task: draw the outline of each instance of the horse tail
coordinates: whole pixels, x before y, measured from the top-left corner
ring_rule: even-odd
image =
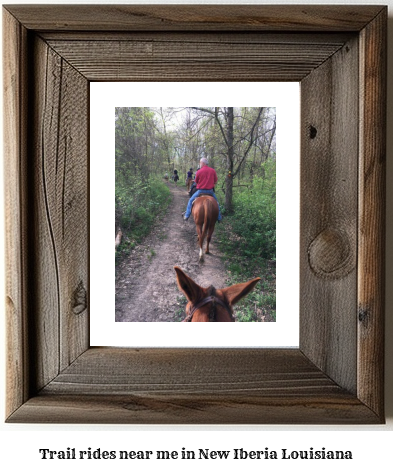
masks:
[[[211,213],[209,212],[211,209],[211,203],[209,199],[205,199],[204,204],[203,202],[204,210],[204,222],[201,239],[201,244],[202,246],[206,236],[206,235],[210,226]]]

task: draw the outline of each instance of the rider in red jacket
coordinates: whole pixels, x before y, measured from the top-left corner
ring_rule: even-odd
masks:
[[[200,168],[197,172],[195,177],[195,181],[197,186],[197,191],[193,194],[189,200],[188,204],[187,209],[184,215],[184,220],[188,220],[190,216],[193,201],[201,194],[207,194],[211,195],[218,201],[213,189],[217,181],[217,176],[216,171],[212,168],[208,166],[208,161],[205,157],[200,160]],[[220,206],[218,205],[219,209],[218,222],[222,221]]]

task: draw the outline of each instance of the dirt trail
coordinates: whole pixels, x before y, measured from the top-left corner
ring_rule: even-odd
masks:
[[[210,255],[205,255],[203,263],[199,263],[199,249],[197,242],[195,225],[191,215],[189,222],[184,222],[181,214],[185,211],[188,200],[188,193],[184,187],[177,187],[172,183],[168,183],[172,194],[172,202],[167,211],[165,217],[161,219],[149,236],[119,266],[116,277],[116,321],[123,322],[170,322],[181,321],[185,316],[185,304],[179,301],[182,295],[176,284],[175,272],[173,268],[176,264],[181,268],[199,284],[206,287],[212,284],[217,288],[226,287],[224,267],[215,240],[215,233],[210,244]]]

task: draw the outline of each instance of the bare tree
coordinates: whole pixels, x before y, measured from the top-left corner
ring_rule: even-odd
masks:
[[[226,163],[225,194],[225,207],[228,213],[232,211],[233,180],[240,172],[242,166],[256,141],[258,137],[258,127],[264,108],[258,108],[256,115],[245,130],[235,139],[234,133],[235,125],[234,107],[218,108],[220,107],[209,108],[193,107],[193,109],[198,111],[207,116],[213,117],[220,130],[223,141],[225,145]]]

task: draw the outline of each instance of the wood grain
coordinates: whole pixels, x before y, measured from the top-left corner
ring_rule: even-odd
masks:
[[[383,423],[383,265],[386,68],[386,8],[373,6],[202,6],[11,6],[4,8],[5,151],[7,192],[6,197],[7,285],[7,418],[8,422],[115,423]],[[223,350],[125,349],[89,348],[88,334],[89,264],[89,174],[89,80],[273,80],[301,81],[302,99],[301,309],[299,350]]]
[[[161,81],[197,80],[199,76],[205,81],[228,81],[249,80],[270,81],[291,80],[300,81],[343,46],[344,41],[331,43],[325,38],[326,44],[314,34],[291,43],[276,42],[267,35],[259,35],[259,41],[250,42],[243,35],[243,42],[237,39],[211,37],[209,42],[197,43],[193,35],[189,34],[180,41],[170,34],[166,41],[155,40],[139,40],[128,35],[128,40],[84,41],[50,40],[49,44],[55,50],[71,65],[89,80],[126,81],[132,80]]]
[[[21,21],[26,27],[37,31],[54,30],[95,31],[99,30],[112,31],[130,30],[159,31],[322,31],[360,31],[381,10],[381,6],[355,6],[317,5],[266,5],[262,7],[258,5],[227,5],[223,8],[219,5],[175,5],[171,6],[165,5],[100,5],[98,9],[83,5],[51,5],[51,9],[43,5],[6,5],[5,7]]]
[[[27,400],[29,395],[29,366],[27,357],[28,343],[26,328],[27,322],[26,269],[27,262],[26,247],[26,214],[23,202],[26,197],[26,164],[23,158],[26,153],[26,130],[23,126],[23,117],[26,113],[26,94],[23,85],[26,80],[26,58],[25,54],[27,41],[27,31],[7,12],[3,13],[3,63],[4,85],[4,108],[3,112],[4,122],[4,169],[5,183],[13,183],[5,187],[5,257],[6,285],[5,289],[6,305],[5,304],[7,335],[7,380],[6,409],[7,413],[11,413]]]
[[[318,397],[294,397],[289,400],[275,397],[269,398],[246,396],[240,393],[232,397],[218,393],[212,397],[203,395],[195,399],[175,395],[152,398],[147,396],[119,395],[88,396],[72,395],[50,395],[31,398],[9,421],[16,423],[79,423],[102,424],[202,424],[210,425],[217,424],[274,424],[291,423],[299,425],[310,424],[371,424],[380,423],[379,419],[354,397],[348,396],[337,397],[331,393]]]
[[[95,30],[92,35],[92,31],[66,30],[55,30],[50,30],[40,31],[39,35],[45,42],[50,43],[54,41],[72,41],[75,46],[79,41],[88,42],[94,38],[94,42],[105,42],[109,41],[122,42],[146,42],[169,43],[173,42],[196,43],[203,45],[207,43],[254,44],[313,44],[336,45],[338,48],[352,37],[357,36],[358,32],[354,31],[322,32],[317,30],[314,32],[305,32],[301,31],[287,32],[283,36],[282,32],[262,31],[235,31],[230,30],[226,31],[160,31],[151,30],[147,31],[137,31],[129,30],[124,31],[114,30],[110,31],[106,30],[103,31]]]
[[[35,291],[37,295],[34,308],[39,316],[36,325],[37,337],[41,341],[38,346],[45,350],[38,352],[37,380],[38,386],[48,383],[58,372],[67,366],[88,347],[88,314],[87,310],[88,268],[88,160],[79,158],[88,156],[88,85],[85,79],[45,43],[37,37],[34,48],[36,85],[34,100],[34,122],[37,126],[34,134],[35,140],[33,148],[37,152],[34,156],[35,218]],[[48,373],[38,368],[50,367],[51,360],[52,366]],[[49,362],[43,362],[42,358],[47,358]]]
[[[357,243],[358,115],[358,49],[356,41],[349,41],[343,48],[306,78],[301,84],[302,107],[301,214],[300,288],[301,314],[300,348],[323,371],[352,393],[356,393],[356,309],[357,277],[356,273]],[[325,91],[323,95],[315,91]]]
[[[359,423],[375,423],[377,419],[375,415],[364,408],[357,398],[341,388],[319,370],[299,350],[149,349],[136,350],[128,349],[92,348],[84,354],[45,388],[38,397],[33,398],[8,421],[95,423],[229,423],[278,423],[283,419],[289,419],[294,423]]]
[[[361,57],[360,72],[360,129],[359,202],[358,317],[358,374],[359,398],[372,409],[379,413],[383,405],[384,353],[384,313],[385,291],[384,281],[385,261],[385,208],[386,138],[386,82],[377,80],[381,77],[386,77],[386,59],[387,43],[386,30],[382,27],[387,21],[386,9],[366,28],[362,31],[360,38]]]

